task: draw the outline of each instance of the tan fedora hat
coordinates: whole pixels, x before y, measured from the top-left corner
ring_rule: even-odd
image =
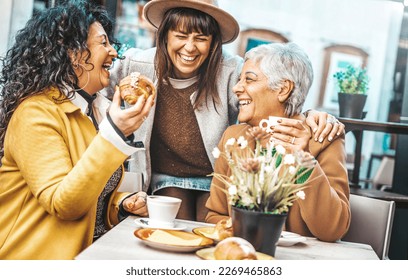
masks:
[[[222,35],[222,43],[228,43],[234,41],[237,37],[239,33],[239,26],[237,22],[232,15],[221,9],[217,7],[217,1],[207,0],[152,0],[145,5],[143,10],[143,14],[146,20],[156,28],[160,25],[164,15],[169,9],[176,8],[190,8],[198,10],[202,12],[206,13],[214,18],[217,22],[220,28]]]

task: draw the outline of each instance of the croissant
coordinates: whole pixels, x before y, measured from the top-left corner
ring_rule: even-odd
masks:
[[[216,260],[257,260],[256,252],[253,246],[246,240],[242,238],[238,237],[228,237],[217,244],[214,251],[214,256]]]
[[[119,88],[121,96],[128,104],[133,105],[135,104],[139,97],[139,96],[144,95],[146,100],[150,95],[155,95],[156,89],[153,83],[150,79],[143,75],[138,72],[133,72],[128,76],[122,79],[119,84]]]
[[[227,218],[229,219],[225,219],[218,221],[215,227],[215,230],[218,234],[219,241],[233,236],[233,231],[231,218]]]

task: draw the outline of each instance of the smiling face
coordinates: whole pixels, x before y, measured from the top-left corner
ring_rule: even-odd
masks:
[[[271,89],[268,84],[268,79],[261,71],[257,64],[250,60],[248,60],[244,63],[239,82],[234,86],[233,90],[239,100],[239,111],[238,120],[242,123],[247,123],[253,126],[257,126],[262,119],[266,119],[270,116],[277,116],[284,117],[284,106],[278,99],[278,92]]]
[[[209,54],[212,40],[212,35],[207,36],[198,32],[187,33],[181,30],[177,31],[171,29],[168,33],[167,51],[172,62],[175,78],[184,79],[190,78],[196,76],[201,66],[207,58]]]
[[[79,61],[80,66],[76,67],[75,72],[78,78],[78,87],[84,90],[89,94],[93,94],[109,85],[110,72],[107,70],[112,66],[113,58],[117,57],[117,51],[110,45],[107,34],[101,24],[97,22],[92,23],[90,26],[87,41],[87,46],[90,52],[90,56],[87,62],[85,60],[86,56],[86,52],[82,53],[82,57]]]

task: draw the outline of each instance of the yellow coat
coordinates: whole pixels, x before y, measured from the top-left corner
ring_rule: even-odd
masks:
[[[331,143],[326,140],[321,143],[310,140],[309,145],[310,153],[315,157],[318,162],[307,182],[305,184],[306,188],[304,190],[306,196],[304,200],[298,199],[290,209],[285,227],[286,230],[306,236],[313,236],[325,241],[335,241],[339,239],[347,232],[351,218],[349,202],[349,189],[347,173],[345,165],[346,155],[343,136],[335,140]],[[220,180],[213,178],[212,184],[210,190],[210,196],[206,204],[209,212],[206,218],[206,222],[215,223],[231,214],[231,209],[228,204],[226,193],[222,191],[219,187],[226,187]],[[224,150],[225,144],[228,139],[242,136],[246,137],[246,133],[251,126],[244,124],[230,126],[225,132],[218,146],[221,152]],[[224,174],[230,175],[230,171],[227,163],[224,158],[220,157],[216,162],[214,172]]]
[[[95,223],[97,200],[105,185],[116,169],[123,163],[127,156],[98,134],[89,118],[70,102],[55,102],[52,98],[60,93],[54,88],[42,94],[29,98],[21,103],[13,114],[6,133],[4,149],[4,155],[0,169],[0,259],[72,259],[79,253],[92,243]],[[118,194],[115,190],[110,199],[107,221],[109,225],[117,223],[118,202],[127,194]]]

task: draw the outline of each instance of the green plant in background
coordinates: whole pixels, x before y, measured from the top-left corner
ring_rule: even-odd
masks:
[[[126,43],[118,43],[120,44],[115,44],[114,47],[118,54],[118,56],[119,58],[123,56],[123,55],[128,49],[132,47],[132,46]]]
[[[336,80],[337,84],[339,87],[339,92],[343,93],[352,94],[366,94],[368,89],[369,79],[365,69],[358,67],[354,67],[353,65],[349,64],[345,70],[340,71],[336,72],[333,76]]]

